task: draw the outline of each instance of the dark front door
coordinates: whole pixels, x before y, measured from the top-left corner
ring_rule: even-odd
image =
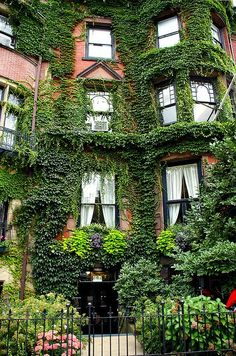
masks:
[[[117,332],[117,319],[116,319],[118,307],[117,296],[117,292],[113,290],[114,281],[80,281],[79,284],[80,308],[80,313],[90,314],[94,331],[96,333],[111,333]]]

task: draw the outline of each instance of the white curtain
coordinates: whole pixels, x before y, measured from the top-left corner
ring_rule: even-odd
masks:
[[[183,165],[183,172],[185,179],[186,184],[189,197],[195,198],[198,196],[199,190],[199,184],[198,173],[197,164],[191,164],[187,165]]]
[[[184,165],[169,167],[166,169],[167,191],[167,197],[168,201],[171,200],[176,200],[181,199],[182,193],[182,188],[183,176],[185,179],[188,193],[188,197],[197,198],[199,191],[199,184],[197,164],[188,164]],[[169,210],[169,224],[172,225],[176,223],[178,216],[180,208],[180,204],[169,204],[168,208]]]
[[[167,197],[168,201],[171,200],[176,200],[181,199],[182,181],[183,175],[183,171],[182,166],[175,166],[173,167],[168,167],[166,170],[167,192]],[[168,205],[169,213],[169,224],[172,225],[176,223],[178,217],[180,206],[180,204],[170,204]]]
[[[96,198],[99,182],[99,176],[94,174],[93,173],[90,177],[86,176],[84,180],[82,181],[82,185],[81,214],[81,223],[80,221],[81,226],[86,226],[90,225],[92,220],[94,209],[95,198]]]
[[[110,177],[112,178],[105,178],[100,180],[100,189],[101,199],[103,214],[106,226],[110,227],[114,227],[115,225],[115,182],[114,177]],[[102,205],[104,204],[111,204],[109,205]]]

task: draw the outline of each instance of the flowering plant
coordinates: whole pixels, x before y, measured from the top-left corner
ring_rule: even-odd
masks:
[[[36,345],[34,348],[36,355],[42,355],[47,356],[54,355],[67,356],[76,355],[78,350],[83,347],[82,342],[80,342],[74,334],[61,334],[55,330],[50,330],[47,332],[42,332],[38,334],[37,339]]]
[[[95,234],[91,236],[91,239],[90,246],[95,249],[98,249],[102,247],[102,235],[99,233],[95,233]]]

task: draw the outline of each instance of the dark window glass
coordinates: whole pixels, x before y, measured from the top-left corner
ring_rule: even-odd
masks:
[[[7,221],[7,215],[8,207],[7,203],[1,203],[0,206],[0,240],[4,241],[6,237]]]

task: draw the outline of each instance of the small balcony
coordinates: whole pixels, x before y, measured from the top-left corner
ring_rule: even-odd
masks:
[[[0,153],[6,151],[17,151],[17,145],[18,147],[21,145],[26,145],[30,147],[31,148],[33,147],[32,138],[25,134],[23,134],[19,131],[14,130],[4,127],[0,126]]]

